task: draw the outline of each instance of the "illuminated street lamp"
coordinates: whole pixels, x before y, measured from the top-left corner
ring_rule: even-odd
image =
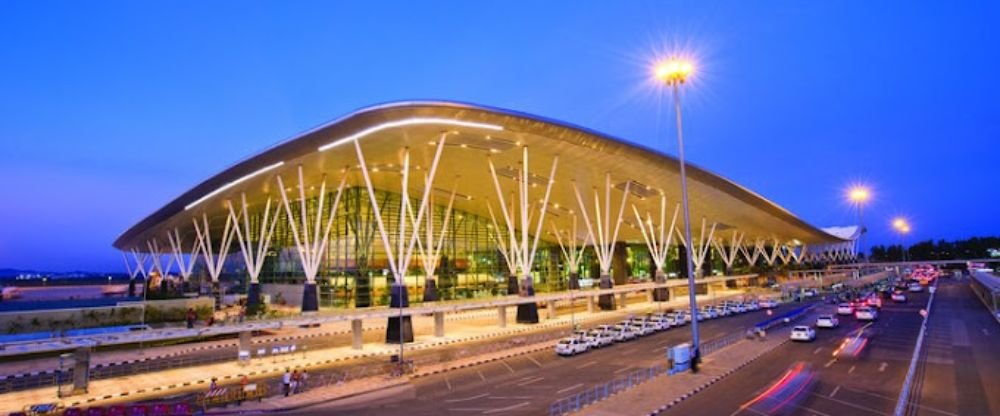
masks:
[[[892,225],[894,229],[899,235],[903,261],[907,261],[907,251],[905,245],[904,246],[905,241],[904,240],[906,236],[911,231],[910,225],[906,219],[901,217],[898,217],[893,220]]]
[[[850,202],[857,206],[858,220],[861,233],[859,237],[860,249],[861,253],[865,253],[864,246],[864,234],[866,231],[864,224],[862,212],[863,205],[871,198],[871,193],[868,187],[861,185],[855,185],[850,188],[847,195]],[[865,255],[865,261],[868,262],[868,257]]]
[[[690,215],[688,201],[688,195],[684,154],[681,105],[680,100],[680,87],[694,71],[693,63],[683,59],[672,57],[670,59],[660,62],[654,67],[653,74],[658,81],[671,88],[673,97],[677,129],[678,154],[682,199],[685,237],[685,241],[690,245],[692,241]],[[695,289],[695,276],[693,264],[691,247],[685,247],[685,265],[687,271],[692,335],[692,359],[696,362],[700,360],[699,345],[700,344],[697,318],[698,310]]]

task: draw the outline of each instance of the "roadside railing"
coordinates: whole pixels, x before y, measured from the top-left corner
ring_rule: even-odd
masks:
[[[926,308],[923,312],[923,319],[911,359],[907,374],[904,380],[893,414],[896,416],[903,416],[908,408],[910,400],[911,389],[919,359],[923,348],[923,344],[937,285],[935,279],[935,284],[929,288],[930,294]]]
[[[549,416],[557,416],[575,412],[590,404],[603,400],[620,392],[624,391],[658,376],[668,374],[669,367],[664,364],[631,372],[624,377],[612,380],[606,383],[598,385],[575,395],[557,401],[551,404],[549,410]]]

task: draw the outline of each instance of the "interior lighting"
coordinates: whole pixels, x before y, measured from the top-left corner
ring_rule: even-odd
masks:
[[[348,136],[333,141],[318,148],[319,151],[325,151],[334,148],[343,144],[355,141],[364,137],[383,130],[399,127],[417,125],[439,124],[464,127],[484,129],[498,131],[502,131],[504,127],[497,125],[473,122],[444,118],[415,117],[383,123],[368,128]]]

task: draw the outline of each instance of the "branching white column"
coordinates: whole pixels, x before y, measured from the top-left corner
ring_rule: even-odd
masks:
[[[417,214],[413,217],[409,194],[410,153],[408,148],[404,148],[402,176],[397,244],[393,247],[381,214],[381,210],[375,196],[375,191],[363,152],[359,142],[354,140],[356,152],[368,193],[377,226],[395,283],[391,288],[390,306],[399,308],[408,307],[408,295],[404,278],[416,244],[420,238],[419,227],[423,220],[425,213],[430,210],[429,203],[437,168],[446,140],[446,134],[442,134],[436,144],[436,150],[429,170],[425,180],[424,188]],[[399,317],[390,317],[386,331],[386,343],[401,343],[413,341],[412,322],[409,316],[403,317],[401,311]]]
[[[764,249],[762,244],[762,250],[764,254],[764,258],[769,266],[773,266],[775,262],[778,258],[780,253],[780,242],[776,239],[772,239],[771,250],[770,254]]]
[[[153,240],[147,240],[147,248],[149,249],[151,260],[151,272],[155,272],[159,277],[161,284],[161,289],[164,288],[168,274],[174,263],[174,259],[172,256],[168,256],[168,260],[165,267],[163,265],[163,257],[165,254],[161,252],[158,240],[154,238]],[[148,290],[151,286],[152,282],[145,285]]]
[[[137,248],[129,249],[136,266],[133,268],[125,253],[122,253],[130,278],[128,289],[128,296],[132,297],[135,296],[135,280],[140,274],[145,281],[147,277],[146,264],[148,257],[146,253],[139,252]]]
[[[751,267],[755,266],[762,253],[764,252],[763,247],[763,240],[757,239],[754,243],[753,250],[747,248],[747,245],[741,245],[739,250],[743,253],[744,257],[749,265]]]
[[[699,240],[697,244],[688,244],[680,230],[681,229],[675,229],[678,237],[682,244],[684,244],[688,250],[691,250],[692,257],[692,261],[695,267],[695,273],[697,278],[702,277],[704,273],[703,268],[703,264],[711,247],[711,243],[717,224],[713,221],[706,240],[705,232],[707,227],[707,220],[703,216]]]
[[[574,290],[579,289],[579,282],[580,266],[584,249],[590,242],[592,236],[588,233],[584,236],[582,246],[578,244],[579,238],[577,217],[574,212],[572,215],[572,228],[567,232],[565,242],[560,232],[553,223],[552,228],[552,232],[555,236],[559,246],[568,266],[569,272],[569,289]]]
[[[630,189],[631,181],[626,181],[617,215],[612,228],[611,215],[611,191],[612,187],[610,173],[605,176],[604,208],[602,212],[598,189],[594,188],[594,214],[592,222],[587,205],[584,202],[579,188],[575,182],[573,185],[575,196],[589,233],[594,237],[594,247],[601,271],[600,288],[604,289],[613,288],[613,281],[610,275],[611,265],[618,234]],[[614,295],[600,295],[599,300],[599,307],[604,310],[614,310]]]
[[[429,211],[425,218],[424,231],[426,240],[423,244],[418,238],[418,248],[422,267],[425,273],[425,285],[423,297],[424,302],[439,300],[435,276],[435,272],[440,261],[444,241],[450,221],[457,190],[457,182],[451,192],[441,225],[440,231],[436,240],[434,235],[433,196],[429,196],[428,206]],[[412,206],[407,209],[412,213]],[[416,221],[412,217],[410,221]]]
[[[549,176],[544,178],[546,186],[544,195],[539,206],[531,203],[530,189],[532,177],[529,171],[529,149],[525,145],[522,149],[522,160],[521,167],[518,171],[516,197],[511,197],[511,204],[516,204],[516,210],[512,207],[508,209],[493,160],[487,159],[494,186],[508,231],[511,243],[507,247],[523,279],[519,292],[523,296],[534,296],[533,281],[531,273],[545,217],[548,210],[548,204],[558,164],[558,155],[553,158]],[[518,305],[517,323],[538,323],[537,305],[533,302]],[[520,234],[519,238],[515,232],[515,222],[519,222]],[[495,225],[496,220],[491,207],[489,209]],[[529,234],[530,229],[534,229],[533,239]],[[535,219],[536,207],[538,213]]]
[[[281,175],[277,175],[277,180],[288,223],[296,245],[306,280],[303,291],[302,312],[307,313],[318,311],[318,294],[315,281],[328,244],[329,237],[347,178],[346,174],[341,180],[326,217],[327,221],[323,224],[326,194],[326,181],[325,174],[321,183],[314,218],[311,224],[308,215],[308,201],[306,197],[303,168],[300,164],[297,168],[299,197],[298,204],[301,217],[296,221],[292,209],[292,203],[289,199]]]
[[[232,240],[234,232],[231,218],[227,216],[221,239],[217,248],[213,244],[207,214],[203,212],[201,225],[197,218],[191,218],[198,238],[201,243],[202,252],[206,267],[212,282],[212,289],[216,299],[216,308],[221,307],[221,293],[219,293],[219,280]]]
[[[250,214],[245,192],[241,196],[242,208],[238,215],[231,203],[227,203],[231,220],[236,224],[235,229],[236,237],[242,253],[249,278],[247,308],[247,315],[256,315],[259,310],[260,302],[260,292],[259,275],[263,267],[279,215],[280,210],[276,209],[272,212],[271,206],[272,202],[271,197],[266,200],[264,212],[260,216],[259,232],[255,233],[250,224]],[[331,216],[336,214],[331,212]]]
[[[666,196],[660,196],[660,209],[659,220],[656,224],[648,212],[644,221],[634,203],[632,207],[633,211],[645,242],[655,266],[654,281],[658,283],[665,283],[664,269],[668,257],[674,232],[670,231],[675,229],[677,218],[681,204],[675,204],[675,208],[669,228],[665,226],[666,212]],[[666,288],[658,288],[653,291],[653,301],[668,301],[669,295]]]
[[[507,223],[509,227],[505,235],[501,230],[491,205],[487,199],[487,208],[492,221],[492,225],[494,231],[493,235],[502,256],[506,264],[508,270],[507,295],[518,294],[517,274],[518,262],[518,246],[514,240],[514,232],[510,223]]]
[[[723,261],[726,267],[725,274],[729,276],[732,272],[732,265],[738,256],[744,235],[735,230],[734,230],[727,249],[724,239],[720,238],[712,241],[716,249]]]
[[[200,240],[196,237],[189,255],[185,259],[183,248],[183,243],[179,231],[176,227],[171,234],[170,230],[167,232],[168,240],[175,263],[178,265],[179,271],[182,281],[182,291],[187,293],[190,279],[193,272],[194,267],[197,262],[197,257],[201,248]]]

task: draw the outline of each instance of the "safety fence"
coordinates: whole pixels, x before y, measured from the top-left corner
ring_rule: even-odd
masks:
[[[631,388],[658,376],[667,374],[670,368],[665,364],[634,371],[623,377],[593,387],[575,395],[557,401],[551,404],[549,410],[549,416],[557,416],[575,412],[588,405],[608,398],[613,395]]]
[[[929,289],[930,295],[926,308],[923,312],[923,319],[918,337],[917,338],[910,364],[893,413],[896,416],[903,416],[907,411],[910,400],[911,389],[919,360],[923,347],[924,340],[932,306],[936,291],[937,283]]]

